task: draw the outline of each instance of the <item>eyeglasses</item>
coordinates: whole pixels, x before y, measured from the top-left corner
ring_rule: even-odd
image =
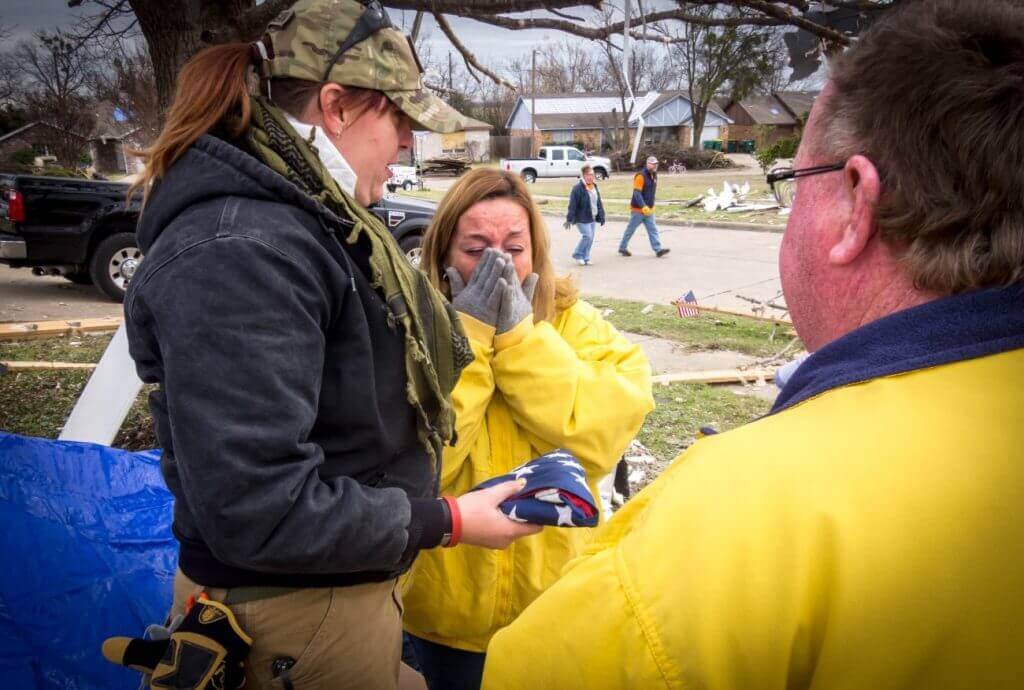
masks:
[[[357,44],[365,40],[378,31],[394,26],[389,16],[379,0],[373,0],[365,4],[366,8],[357,20],[353,28],[340,46],[327,65],[322,81],[328,81],[330,73],[337,62],[345,52]]]
[[[844,170],[846,161],[834,164],[804,168],[776,168],[767,174],[766,179],[774,197],[781,206],[788,206],[792,199],[787,197],[791,197],[792,185],[779,185],[779,183],[803,177]]]

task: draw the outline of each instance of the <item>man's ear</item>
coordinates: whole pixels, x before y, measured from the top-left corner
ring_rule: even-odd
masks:
[[[322,117],[323,126],[330,135],[337,137],[347,124],[344,118],[344,113],[340,105],[341,98],[343,94],[343,87],[332,82],[328,82],[321,87],[319,94],[319,104]]]
[[[861,155],[855,155],[849,159],[843,172],[845,192],[851,200],[852,209],[847,223],[838,242],[831,247],[828,260],[834,265],[847,265],[856,260],[863,252],[877,229],[875,215],[880,198],[881,186],[878,171],[869,159]]]

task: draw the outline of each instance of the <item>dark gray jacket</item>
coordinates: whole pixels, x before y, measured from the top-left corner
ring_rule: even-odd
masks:
[[[152,193],[137,232],[145,259],[130,285],[125,304],[130,349],[142,380],[161,386],[149,397],[157,435],[164,452],[161,470],[175,498],[174,531],[181,544],[180,567],[199,584],[217,587],[252,585],[329,586],[389,579],[408,567],[419,549],[437,545],[446,529],[444,510],[435,497],[435,469],[417,441],[414,412],[406,399],[402,334],[388,323],[389,308],[365,278],[366,258],[360,249],[340,245],[332,234],[352,227],[238,147],[205,135],[171,168]]]

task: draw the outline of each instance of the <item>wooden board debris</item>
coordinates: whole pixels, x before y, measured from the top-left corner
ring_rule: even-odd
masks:
[[[767,317],[754,314],[731,311],[712,307],[708,307],[689,303],[683,303],[685,308],[707,313],[718,314],[727,316],[740,317],[779,324],[792,327],[792,322],[787,319]],[[678,308],[680,302],[677,300],[671,302],[672,305]]]
[[[666,374],[653,377],[652,381],[657,384],[667,385],[673,383],[706,384],[716,384],[739,383],[747,384],[758,383],[766,383],[774,380],[775,369],[757,368],[749,369],[734,369],[685,372],[673,374]]]
[[[99,317],[86,319],[4,323],[0,324],[0,341],[23,340],[30,340],[90,333],[116,331],[123,321],[122,317]]]
[[[55,362],[39,361],[0,361],[0,367],[10,372],[35,371],[64,370],[92,370],[98,365],[91,363]]]

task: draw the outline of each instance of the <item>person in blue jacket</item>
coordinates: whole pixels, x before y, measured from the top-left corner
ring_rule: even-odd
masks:
[[[581,169],[581,180],[572,190],[570,197],[566,220],[564,226],[567,230],[571,225],[575,224],[579,230],[581,238],[573,253],[572,258],[581,266],[591,264],[590,256],[593,245],[597,225],[603,226],[605,222],[605,213],[602,200],[595,181],[595,174],[590,165],[584,165]]]
[[[657,185],[657,177],[658,161],[656,157],[651,156],[646,159],[645,166],[635,174],[633,182],[633,189],[630,205],[630,217],[621,239],[618,251],[620,255],[628,257],[633,255],[628,248],[629,243],[636,230],[641,224],[645,226],[652,249],[658,258],[662,258],[671,250],[662,246],[658,229],[654,217],[654,210]]]

